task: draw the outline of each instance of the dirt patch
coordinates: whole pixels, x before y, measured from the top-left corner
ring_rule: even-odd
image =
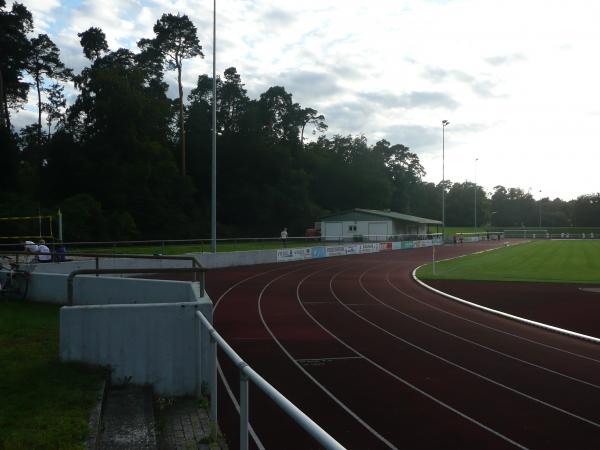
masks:
[[[541,283],[470,281],[456,280],[426,280],[428,284],[442,291],[461,298],[493,309],[580,333],[600,338],[600,288],[596,285]]]

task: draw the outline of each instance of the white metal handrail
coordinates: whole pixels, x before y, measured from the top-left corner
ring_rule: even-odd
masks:
[[[217,345],[219,346],[239,370],[240,376],[240,450],[248,450],[249,411],[248,380],[252,381],[258,388],[270,398],[300,426],[326,449],[344,450],[345,448],[340,444],[316,423],[278,391],[247,364],[218,333],[202,313],[198,310],[196,313],[201,325],[207,329],[211,339],[211,343],[213,347],[214,365],[210,378],[211,404],[211,419],[216,425],[217,421]]]

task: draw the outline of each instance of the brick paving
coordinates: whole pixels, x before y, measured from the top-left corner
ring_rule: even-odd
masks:
[[[199,408],[197,399],[192,398],[178,398],[171,402],[158,408],[157,415],[158,415],[159,449],[170,450],[210,449],[229,450],[223,438],[216,442],[211,442],[210,436],[211,430],[211,423],[207,412],[203,409]]]

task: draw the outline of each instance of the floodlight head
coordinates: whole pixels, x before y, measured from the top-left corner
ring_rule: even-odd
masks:
[[[450,122],[448,120],[444,120],[443,119],[442,124],[444,127],[448,125],[449,125]]]

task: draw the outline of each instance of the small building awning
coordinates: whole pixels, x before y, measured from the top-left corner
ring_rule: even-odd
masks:
[[[320,218],[324,222],[339,220],[369,220],[366,216],[373,216],[406,222],[430,225],[442,225],[441,221],[404,214],[391,211],[373,210],[368,209],[354,208],[355,209],[345,211]]]

